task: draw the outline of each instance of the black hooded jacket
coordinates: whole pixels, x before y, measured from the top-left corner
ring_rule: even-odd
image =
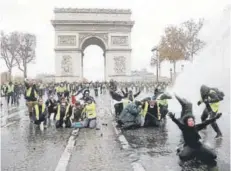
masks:
[[[191,127],[187,126],[187,122],[189,118],[195,118],[191,115],[187,115],[183,117],[183,123],[179,121],[179,120],[174,117],[173,116],[172,121],[176,123],[182,132],[185,144],[192,148],[196,148],[200,147],[201,143],[199,140],[201,139],[201,137],[198,132],[203,129],[208,125],[214,122],[217,118],[217,117],[212,118],[203,122],[199,124],[197,124],[193,127]]]

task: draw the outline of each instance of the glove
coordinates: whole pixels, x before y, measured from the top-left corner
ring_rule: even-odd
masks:
[[[171,119],[175,118],[175,114],[174,114],[171,112],[169,112],[168,115]]]
[[[215,119],[219,119],[221,117],[222,113],[217,113],[215,117],[217,118]]]
[[[201,101],[198,101],[197,104],[199,107],[201,103]]]

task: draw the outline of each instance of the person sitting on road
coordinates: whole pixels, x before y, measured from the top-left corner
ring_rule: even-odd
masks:
[[[220,113],[216,114],[216,116],[199,124],[195,124],[195,120],[193,116],[191,115],[185,115],[183,118],[183,123],[177,119],[175,118],[175,114],[169,112],[169,116],[172,120],[175,124],[176,123],[179,128],[182,132],[184,140],[184,144],[183,149],[179,152],[179,156],[182,162],[183,161],[187,161],[196,158],[200,160],[206,164],[213,167],[217,165],[215,160],[217,157],[215,153],[214,153],[206,147],[200,142],[201,137],[198,132],[203,129],[208,125],[214,122],[219,118],[220,118],[222,114]]]
[[[96,121],[97,117],[96,110],[96,105],[94,101],[91,100],[93,99],[89,97],[85,99],[86,101],[85,107],[84,108],[82,112],[82,115],[85,115],[85,117],[83,116],[81,117],[85,119],[83,121],[83,125],[85,128],[89,128],[87,127],[94,129],[92,128],[96,128]]]
[[[127,129],[140,127],[141,123],[141,117],[140,113],[142,108],[142,103],[140,101],[136,101],[133,103],[129,103],[123,110],[119,117],[118,122],[118,126],[121,126],[122,129]]]
[[[72,107],[71,105],[67,103],[66,99],[63,97],[62,97],[60,102],[61,103],[57,105],[56,123],[56,128],[58,128],[63,127],[63,123],[65,123],[65,127],[68,128],[72,127],[71,126],[71,122],[70,118],[72,114]]]
[[[87,88],[83,93],[83,97],[80,99],[83,100],[85,102],[87,102],[88,99],[91,99],[95,104],[95,101],[93,97],[91,95],[90,97],[90,92]]]
[[[54,119],[55,121],[55,117],[57,112],[57,108],[54,108],[57,106],[57,102],[54,98],[52,94],[50,97],[49,95],[49,99],[47,99],[46,103],[45,103],[48,109],[48,118],[50,119],[51,114],[54,113],[53,121]]]
[[[38,101],[38,105],[37,103],[34,107],[34,114],[33,116],[34,124],[39,125],[43,122],[44,122],[44,128],[48,127],[47,126],[47,110],[42,98],[41,97]]]

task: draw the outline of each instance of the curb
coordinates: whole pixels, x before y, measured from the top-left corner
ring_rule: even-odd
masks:
[[[129,144],[129,143],[125,137],[122,133],[120,129],[117,129],[116,124],[115,120],[114,122],[113,120],[112,125],[116,134],[117,135],[120,142],[122,146],[122,149],[127,149],[132,147]],[[131,163],[131,165],[133,169],[133,171],[145,171],[145,169],[140,162],[135,162]],[[112,107],[109,111],[110,115],[113,117],[112,111],[113,111]]]

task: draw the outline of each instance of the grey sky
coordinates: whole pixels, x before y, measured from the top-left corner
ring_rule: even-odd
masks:
[[[29,75],[32,76],[42,72],[47,73],[54,73],[54,54],[53,50],[54,46],[54,32],[50,21],[53,16],[53,7],[63,7],[82,8],[86,7],[91,8],[131,8],[133,13],[132,19],[136,22],[132,32],[132,46],[133,50],[132,55],[132,68],[137,69],[148,68],[151,55],[150,49],[160,40],[160,37],[164,30],[164,27],[170,24],[178,24],[190,18],[197,18],[201,17],[208,18],[214,15],[223,9],[225,5],[229,3],[229,0],[147,0],[71,0],[0,0],[0,29],[8,32],[16,30],[21,31],[27,31],[36,34],[37,38],[37,48],[36,50],[37,54],[36,65],[29,65]],[[97,73],[103,74],[103,61],[100,49],[96,47],[91,47],[87,49],[87,56],[85,60],[84,68],[91,68],[95,71],[90,73],[89,69],[85,69],[86,75],[91,75],[92,77],[97,77]],[[169,74],[169,65],[165,63],[165,67],[162,72],[165,76]],[[101,58],[90,65],[90,61],[96,57]],[[1,60],[1,71],[5,70],[3,62]],[[13,72],[19,72],[16,68]]]

